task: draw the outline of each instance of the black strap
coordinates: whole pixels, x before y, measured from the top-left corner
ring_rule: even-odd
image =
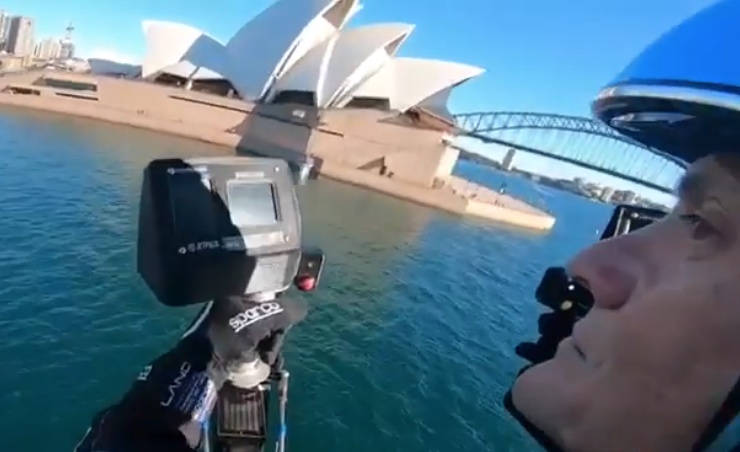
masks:
[[[710,422],[705,430],[691,450],[691,452],[703,452],[711,445],[740,412],[740,378],[730,392],[718,411]],[[504,400],[504,407],[510,414],[545,451],[550,452],[567,452],[554,442],[554,440],[533,424],[517,409],[513,403],[511,391],[507,391]],[[740,452],[740,443],[733,448],[731,452]]]
[[[508,390],[504,398],[504,407],[527,432],[545,451],[550,452],[567,452],[559,446],[546,434],[529,421],[515,406],[513,403],[511,391]]]
[[[717,439],[724,430],[734,419],[740,411],[740,378],[738,380],[709,424],[694,446],[691,450],[693,452],[702,452]],[[733,449],[734,450],[740,450],[740,444]]]

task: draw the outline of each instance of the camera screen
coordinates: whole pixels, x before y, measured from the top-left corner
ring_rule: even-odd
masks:
[[[233,224],[239,227],[269,226],[277,223],[278,219],[273,184],[264,182],[237,182],[233,181],[228,183],[227,190],[229,209]]]
[[[210,190],[210,180],[202,179],[200,174],[192,172],[186,173],[176,173],[170,177],[170,195],[176,229],[181,238],[193,241],[202,240],[207,237],[213,237],[218,233],[213,200],[213,196]]]

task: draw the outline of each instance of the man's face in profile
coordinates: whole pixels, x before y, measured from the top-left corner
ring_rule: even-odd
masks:
[[[592,290],[596,303],[588,315],[576,324],[573,335],[561,344],[554,359],[532,368],[520,376],[513,387],[513,402],[528,419],[559,442],[566,450],[576,452],[672,452],[689,451],[713,416],[740,375],[740,157],[707,157],[691,166],[680,186],[678,203],[671,214],[661,221],[633,233],[598,243],[577,255],[568,266],[571,276],[580,278]]]

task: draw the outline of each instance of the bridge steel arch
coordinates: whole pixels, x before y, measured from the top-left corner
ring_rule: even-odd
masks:
[[[527,112],[473,112],[454,116],[460,129],[472,132],[481,133],[511,129],[546,129],[567,131],[597,135],[632,144],[642,147],[644,146],[615,131],[601,122],[591,118],[554,114]]]
[[[651,148],[617,132],[600,121],[591,118],[556,114],[502,111],[503,112],[474,112],[455,115],[454,118],[462,136],[478,139],[483,142],[516,149],[568,163],[616,177],[665,193],[672,193],[675,180],[686,168],[686,164],[656,149]],[[549,136],[549,141],[565,145],[566,149],[558,151],[544,149],[542,144],[524,144],[520,138],[521,131]],[[612,148],[613,153],[623,153],[621,160],[605,156],[604,146]],[[588,149],[573,149],[587,144],[594,144]],[[591,136],[591,142],[585,139]]]

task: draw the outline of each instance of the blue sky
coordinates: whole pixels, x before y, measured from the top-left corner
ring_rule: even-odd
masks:
[[[365,7],[352,24],[388,21],[415,23],[417,28],[401,50],[402,55],[454,60],[484,67],[487,72],[482,76],[458,88],[451,102],[451,110],[456,113],[479,111],[535,111],[588,116],[589,103],[600,88],[647,45],[668,29],[714,1],[706,0],[363,0]],[[137,60],[143,55],[144,46],[140,23],[144,18],[184,22],[204,30],[225,41],[245,22],[270,4],[272,0],[125,0],[121,1],[99,0],[0,0],[0,7],[12,13],[36,17],[38,37],[61,36],[68,22],[73,21],[76,27],[75,36],[81,56],[103,56]],[[571,167],[519,153],[517,165],[564,176],[581,175],[627,189],[632,186]],[[499,158],[501,152],[470,142],[471,149]]]

